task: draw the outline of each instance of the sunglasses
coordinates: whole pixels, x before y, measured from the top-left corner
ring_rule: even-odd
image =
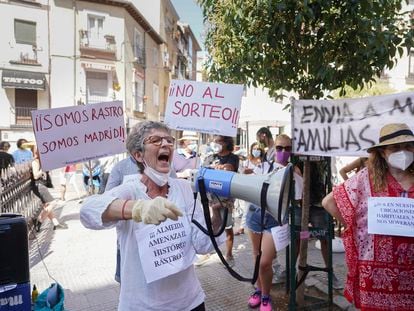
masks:
[[[152,136],[148,136],[148,137],[144,139],[144,144],[152,144],[156,146],[161,146],[163,140],[165,140],[168,145],[173,145],[175,141],[175,138],[171,136],[161,136],[156,135]]]
[[[276,151],[280,152],[281,151],[291,152],[292,150],[292,146],[282,146],[278,145],[276,146],[275,147]]]

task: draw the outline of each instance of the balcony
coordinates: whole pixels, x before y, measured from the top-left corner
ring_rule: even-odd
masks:
[[[26,50],[24,52],[20,52],[20,55],[16,58],[18,59],[10,60],[9,62],[10,64],[19,65],[42,66],[41,65],[38,61],[37,53],[36,48],[37,47],[33,46],[32,51]]]
[[[116,60],[116,46],[115,37],[112,35],[108,35],[100,36],[102,35],[93,34],[89,31],[84,30],[80,30],[80,48],[81,56],[90,58],[99,59]]]
[[[16,106],[15,109],[15,122],[14,126],[12,123],[11,127],[19,127],[17,128],[26,127],[32,127],[31,111],[35,110],[38,108],[30,107],[20,107]]]

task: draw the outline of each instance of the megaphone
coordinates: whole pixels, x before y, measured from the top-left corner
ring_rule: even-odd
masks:
[[[252,175],[240,174],[233,172],[222,170],[216,170],[204,167],[198,170],[193,170],[191,181],[194,192],[199,192],[198,183],[200,179],[204,181],[206,192],[210,192],[222,197],[228,197],[245,200],[258,206],[262,206],[262,196],[264,195],[267,211],[281,224],[286,223],[290,197],[290,191],[292,176],[292,165],[288,164],[287,166],[273,172],[263,175]],[[267,188],[264,194],[262,192],[266,184]]]

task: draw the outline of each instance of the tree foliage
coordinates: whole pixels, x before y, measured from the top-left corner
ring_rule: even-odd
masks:
[[[199,0],[208,28],[206,36],[206,45],[210,58],[208,63],[209,75],[212,80],[267,87],[273,95],[282,89],[297,92],[301,98],[321,98],[326,90],[341,89],[341,96],[345,92],[346,84],[355,89],[362,88],[368,83],[375,81],[375,76],[379,77],[385,67],[392,68],[395,64],[397,56],[403,55],[405,48],[410,48],[413,44],[413,32],[408,12],[401,12],[403,1],[373,0],[307,0],[301,1],[283,0]]]

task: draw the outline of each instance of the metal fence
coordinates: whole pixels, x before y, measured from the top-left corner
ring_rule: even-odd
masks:
[[[19,214],[24,216],[29,227],[32,227],[34,218],[40,213],[41,207],[41,201],[35,196],[31,190],[31,186],[30,169],[31,171],[30,163],[24,164],[17,164],[13,167],[1,170],[0,177],[0,214],[8,213]]]

